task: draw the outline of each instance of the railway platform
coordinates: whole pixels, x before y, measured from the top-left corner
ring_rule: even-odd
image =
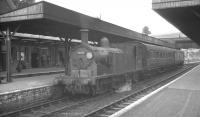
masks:
[[[12,73],[11,76],[13,78],[19,78],[28,77],[35,76],[46,75],[60,73],[64,73],[64,68],[62,67],[50,67],[48,68],[38,68],[24,69],[20,72]],[[2,77],[6,77],[6,71],[4,72],[0,72],[0,76]]]
[[[8,112],[16,109],[21,107],[22,108],[27,106],[28,105],[34,105],[35,103],[39,103],[40,101],[57,98],[61,97],[63,95],[63,91],[62,87],[56,85],[56,77],[60,75],[64,74],[64,68],[50,68],[46,69],[30,69],[19,74],[12,74],[15,75],[23,75],[23,77],[17,78],[13,78],[12,82],[6,83],[8,82],[3,81],[0,85],[0,115],[4,112]]]
[[[13,79],[13,82],[8,83],[4,83],[0,84],[0,95],[2,94],[15,92],[19,91],[24,90],[32,89],[45,86],[49,86],[53,85],[55,77],[59,75],[57,74],[51,74],[49,75],[43,75],[30,77],[18,78]]]
[[[146,96],[139,100],[116,113],[110,116],[113,117],[200,117],[200,88],[200,65],[197,66],[177,79]]]
[[[0,96],[3,93],[15,92],[16,91],[30,89],[34,88],[48,85],[52,85],[53,81],[58,74],[63,74],[64,72],[64,68],[58,67],[53,67],[49,68],[44,68],[26,69],[24,70],[19,73],[14,73],[11,75],[13,79],[12,79],[13,81],[8,83],[5,78],[1,81],[0,88]],[[6,72],[2,72],[0,73],[1,77],[6,77]]]

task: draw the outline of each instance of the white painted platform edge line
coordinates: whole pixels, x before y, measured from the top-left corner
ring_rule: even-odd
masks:
[[[176,79],[161,87],[149,94],[145,96],[133,103],[129,105],[123,109],[115,113],[108,117],[119,117],[123,114],[130,110],[134,107],[138,105],[150,97],[154,95],[162,90],[168,86],[181,78],[187,74],[191,72],[198,67],[200,67],[199,65],[195,67],[189,71],[185,73]]]

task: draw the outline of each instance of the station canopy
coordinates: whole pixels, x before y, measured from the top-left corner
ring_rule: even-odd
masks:
[[[172,24],[177,28],[191,39],[199,44],[200,44],[200,5],[200,0],[152,0],[152,6],[155,11],[164,18]]]
[[[62,7],[43,1],[40,2],[36,3],[24,8],[17,9],[13,11],[0,15],[0,30],[5,31],[8,26],[11,31],[15,31],[15,30],[18,26],[19,28],[17,31],[19,33],[26,33],[30,34],[50,36],[59,37],[64,38],[62,37],[67,37],[76,39],[80,39],[81,35],[80,34],[80,29],[88,29],[89,31],[89,41],[95,41],[99,42],[99,40],[103,37],[108,37],[111,42],[132,41],[137,41],[170,47],[174,48],[174,45],[170,43],[142,34],[136,32],[116,25],[106,22],[100,19],[91,17],[71,10]]]

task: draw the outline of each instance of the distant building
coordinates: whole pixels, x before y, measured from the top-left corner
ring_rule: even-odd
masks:
[[[190,49],[182,49],[180,50],[184,51],[185,59],[185,63],[191,63],[196,62],[200,62],[200,49],[196,49],[192,48]]]
[[[200,48],[200,46],[192,40],[183,34],[181,33],[169,33],[171,34],[157,35],[152,36],[158,38],[159,38],[159,39],[173,43],[175,43],[176,48],[186,49],[191,48]]]

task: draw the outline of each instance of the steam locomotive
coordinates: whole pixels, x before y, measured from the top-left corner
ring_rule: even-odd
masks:
[[[109,44],[109,40],[106,38],[101,39],[101,47],[92,46],[88,44],[83,43],[76,47],[71,51],[70,62],[71,75],[65,78],[65,82],[67,91],[76,94],[92,94],[92,95],[105,92],[111,90],[115,90],[117,89],[126,83],[130,83],[133,84],[139,80],[143,78],[148,78],[143,76],[146,74],[150,74],[162,69],[168,69],[174,66],[182,65],[184,61],[184,53],[181,51],[176,49],[155,45],[147,44],[139,42],[133,42],[115,43]]]

